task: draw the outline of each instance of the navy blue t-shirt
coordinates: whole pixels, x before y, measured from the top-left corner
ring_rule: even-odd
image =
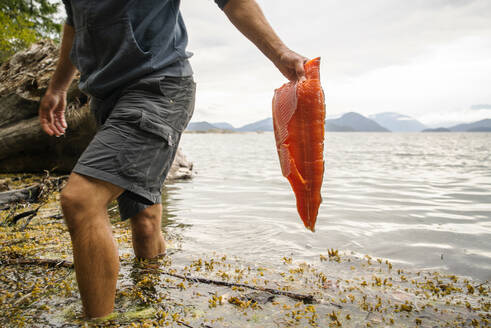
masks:
[[[75,31],[75,38],[70,55],[71,62],[77,67],[81,74],[79,86],[81,90],[99,99],[104,99],[117,90],[136,80],[148,75],[157,73],[169,76],[189,76],[193,74],[188,59],[192,54],[186,51],[188,40],[186,28],[179,9],[181,0],[63,0],[67,14],[66,23],[74,27]],[[223,9],[228,0],[214,0]]]

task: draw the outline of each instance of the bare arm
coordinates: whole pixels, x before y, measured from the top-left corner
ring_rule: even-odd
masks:
[[[46,134],[59,136],[63,134],[67,126],[64,115],[66,104],[66,97],[67,91],[76,73],[76,69],[69,59],[69,55],[74,39],[74,29],[72,26],[65,24],[64,27],[59,59],[57,65],[56,69],[51,79],[47,90],[41,101],[39,109],[39,116],[41,125]]]
[[[292,81],[304,79],[305,74],[303,65],[308,59],[289,49],[280,39],[276,34],[266,19],[259,6],[255,0],[230,0],[224,8],[224,12],[237,29],[258,47],[277,67],[285,77]]]

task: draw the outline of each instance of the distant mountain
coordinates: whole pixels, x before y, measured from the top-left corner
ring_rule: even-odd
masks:
[[[344,114],[341,118],[326,120],[325,127],[327,131],[340,132],[351,132],[355,131],[372,132],[390,132],[377,123],[357,113],[352,112]],[[251,123],[237,129],[236,131],[246,132],[259,131],[273,131],[273,125],[272,118],[268,118],[263,120]]]
[[[326,131],[333,132],[351,132],[355,131],[352,127],[342,126],[330,122],[326,122],[325,125],[325,127]]]
[[[336,119],[326,119],[325,126],[326,131],[335,132],[391,132],[388,128],[390,126],[397,132],[402,131],[445,132],[491,132],[491,119],[486,119],[471,123],[460,124],[447,128],[426,129],[424,125],[417,121],[409,117],[395,113],[382,113],[371,116],[381,122],[386,122],[384,126],[369,118],[354,112],[349,112]],[[273,131],[273,122],[271,117],[248,124],[238,128],[234,128],[231,124],[224,122],[211,123],[204,121],[190,123],[186,130],[198,132],[219,132],[226,133],[231,131],[244,132],[269,131]],[[421,126],[424,128],[420,130],[413,130]]]
[[[491,129],[491,119],[485,119],[476,122],[470,123],[460,124],[449,128],[451,131],[456,132],[489,132]]]
[[[491,127],[475,127],[477,128],[472,128],[466,131],[469,132],[491,132]]]
[[[390,132],[389,130],[381,126],[376,122],[361,115],[357,113],[353,112],[349,112],[336,119],[328,119],[325,126],[327,131],[347,131],[370,132]]]
[[[216,130],[220,129],[213,125],[208,122],[204,121],[200,122],[197,122],[189,123],[186,129],[186,130],[191,131],[198,131],[203,132],[212,130]]]
[[[263,131],[273,131],[273,122],[271,117],[263,120],[258,121],[248,124],[236,129],[236,131],[244,132]]]
[[[215,123],[210,123],[217,128],[225,130],[230,130],[234,131],[236,129],[232,125],[226,122],[219,122]]]
[[[388,129],[394,132],[419,132],[427,128],[427,127],[418,121],[408,116],[399,114],[394,112],[385,112],[369,116],[369,118],[373,120],[379,124],[383,127]]]
[[[426,129],[422,130],[422,132],[451,132],[451,130],[447,128],[443,128],[442,126],[442,128]]]

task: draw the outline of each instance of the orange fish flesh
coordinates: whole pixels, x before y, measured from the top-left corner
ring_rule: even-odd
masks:
[[[314,232],[319,207],[322,201],[321,190],[324,172],[324,161],[323,157],[324,145],[325,101],[324,93],[320,81],[320,57],[308,61],[305,65],[306,80],[301,82],[290,82],[275,90],[272,107],[274,131],[282,173],[289,181],[296,197],[297,210],[306,228]]]

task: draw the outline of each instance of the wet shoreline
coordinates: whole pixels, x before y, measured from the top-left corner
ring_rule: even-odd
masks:
[[[423,327],[444,326],[485,327],[491,319],[489,313],[491,300],[489,283],[438,271],[424,270],[416,271],[382,259],[369,256],[357,256],[342,250],[331,249],[319,254],[317,258],[307,261],[291,256],[279,254],[269,261],[258,263],[218,250],[212,254],[190,249],[178,223],[169,223],[164,228],[168,246],[167,256],[156,263],[135,261],[131,247],[131,236],[127,223],[119,221],[117,210],[110,207],[114,235],[119,245],[121,264],[116,303],[116,314],[106,322],[91,322],[92,326],[119,326],[222,327],[315,327],[339,326],[348,327],[382,327],[393,324],[402,327]],[[54,191],[37,216],[21,232],[22,220],[11,226],[0,224],[0,267],[0,324],[5,327],[69,327],[84,324],[73,269],[60,266],[6,264],[11,259],[50,259],[71,261],[70,240],[65,226],[59,217],[58,192]],[[312,296],[313,300],[305,303],[287,296],[259,291],[266,288]],[[200,282],[192,277],[240,285],[223,286]],[[15,212],[30,211],[37,204],[26,204]],[[1,211],[1,223],[5,222],[8,211]],[[190,279],[175,278],[183,275]]]

